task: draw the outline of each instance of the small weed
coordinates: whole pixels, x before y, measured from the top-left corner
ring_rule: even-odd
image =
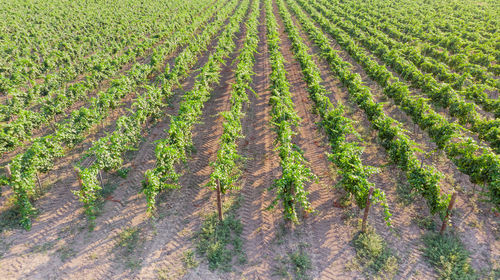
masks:
[[[482,231],[483,229],[484,223],[481,221],[477,221],[479,220],[475,219],[471,221],[467,224],[471,227],[476,228]]]
[[[59,238],[67,237],[68,236],[74,234],[77,229],[74,227],[68,225],[68,226],[63,227],[59,232],[58,234]]]
[[[464,247],[458,237],[452,234],[442,236],[435,233],[426,234],[423,239],[425,245],[424,252],[425,256],[436,269],[440,275],[440,279],[477,279],[476,272],[470,267],[469,252]]]
[[[9,181],[8,177],[4,174],[0,175],[0,197],[2,194],[2,186],[6,186],[9,185]]]
[[[8,243],[4,241],[4,240],[0,238],[0,260],[6,252],[6,250],[7,252],[12,244],[12,242]]]
[[[95,253],[91,253],[88,258],[90,259],[88,260],[97,260],[98,259],[98,255]]]
[[[100,197],[106,198],[107,197],[113,193],[118,186],[117,184],[111,183],[107,182],[109,183],[105,183],[100,191]]]
[[[198,266],[199,264],[197,260],[195,258],[194,253],[192,250],[188,250],[184,252],[183,255],[182,259],[181,259],[183,263],[185,268],[188,269],[194,268]]]
[[[279,245],[283,244],[285,240],[285,237],[288,232],[287,226],[286,226],[285,222],[281,222],[278,227],[278,229],[275,238],[275,242]]]
[[[431,216],[423,216],[419,215],[415,217],[414,216],[413,220],[418,226],[419,228],[427,230],[433,230],[436,228],[436,224],[434,220],[433,220]]]
[[[289,272],[288,271],[288,264],[287,259],[286,259],[282,257],[279,257],[275,259],[278,263],[278,265],[274,266],[273,269],[272,276],[278,276],[282,278],[283,279],[291,279],[291,276]]]
[[[127,176],[130,170],[130,168],[129,168],[123,167],[125,168],[122,168],[116,171],[117,175],[124,179],[128,177]]]
[[[127,254],[131,254],[134,250],[139,240],[139,233],[138,229],[134,227],[132,227],[125,229],[121,234],[120,232],[118,246],[125,249]]]
[[[179,236],[183,237],[188,236],[189,236],[193,233],[192,232],[190,229],[186,228],[185,228],[179,232]]]
[[[116,246],[124,251],[122,251],[123,260],[126,266],[131,270],[139,268],[141,264],[141,261],[133,258],[132,254],[135,252],[138,245],[140,241],[139,229],[135,227],[130,227],[126,229],[121,233],[120,233],[118,242]]]
[[[388,279],[392,279],[398,270],[398,260],[387,246],[381,236],[376,233],[373,229],[368,229],[366,233],[360,233],[354,238],[353,243],[356,250],[356,261],[360,268],[364,270],[368,274],[373,274],[377,277]]]
[[[49,250],[53,248],[54,244],[53,242],[47,242],[42,244],[38,244],[34,246],[33,246],[31,251],[34,253],[45,253]]]
[[[197,153],[197,149],[194,145],[190,145],[187,150],[188,150],[188,154],[193,155]]]
[[[62,262],[64,262],[68,259],[76,255],[76,253],[73,249],[68,246],[63,246],[57,250],[57,254],[58,252],[60,254],[60,258]]]
[[[299,246],[299,250],[298,250],[294,252],[289,255],[292,266],[296,277],[294,278],[299,279],[308,279],[307,272],[309,270],[312,268],[312,264],[310,259],[303,249],[303,246]]]
[[[405,182],[398,178],[396,188],[396,193],[403,204],[405,206],[409,205],[414,202],[415,198],[417,195],[414,188],[412,188]]]

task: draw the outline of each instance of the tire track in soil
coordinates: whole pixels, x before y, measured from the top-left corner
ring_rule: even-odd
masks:
[[[72,193],[66,189],[69,185],[71,190],[79,190],[72,171],[72,163],[79,159],[81,154],[89,148],[93,140],[104,135],[103,131],[99,131],[94,135],[90,135],[56,166],[61,166],[47,175],[47,181],[53,180],[51,174],[65,174],[56,176],[57,181],[47,194],[37,202],[41,215],[33,225],[31,231],[17,230],[10,236],[8,242],[12,242],[12,253],[8,253],[4,258],[19,256],[22,260],[14,260],[21,265],[13,267],[6,272],[18,275],[26,271],[25,263],[30,263],[30,265],[37,274],[30,276],[43,279],[57,271],[57,275],[71,277],[75,279],[87,279],[93,275],[99,279],[114,279],[116,271],[111,271],[111,269],[119,270],[124,268],[114,264],[109,258],[109,254],[113,255],[116,236],[128,225],[146,224],[146,210],[144,197],[136,193],[140,190],[140,182],[147,165],[139,164],[143,168],[137,172],[131,170],[129,177],[124,183],[117,182],[120,186],[112,195],[127,204],[126,210],[116,204],[107,203],[104,208],[103,215],[96,220],[96,227],[91,234],[85,234],[86,220],[80,203]],[[69,241],[63,240],[63,245],[57,244],[57,248],[63,246],[79,247],[77,255],[65,264],[53,253],[49,261],[36,263],[28,261],[28,253],[34,245],[54,242],[54,238],[67,231],[77,232]],[[149,168],[153,167],[155,157],[154,153],[155,141],[162,138],[167,134],[162,129],[169,129],[165,121],[157,124],[150,135],[160,136],[156,139],[149,139],[139,150],[145,150],[149,157]],[[183,91],[177,88],[171,107],[166,108],[166,114],[176,114],[181,98],[178,93]],[[208,54],[214,50],[218,39],[213,39],[211,44],[193,69],[200,67],[208,60]],[[194,83],[194,74],[183,83],[183,89],[191,88]],[[115,182],[120,180],[116,176],[103,174],[105,182],[109,180]],[[123,107],[123,112],[113,113],[113,117],[117,118],[125,112]],[[105,131],[111,131],[115,128],[107,127]],[[123,188],[128,182],[133,185]],[[175,57],[168,63],[173,64]],[[81,266],[83,260],[87,265]],[[52,268],[46,266],[51,262]],[[2,263],[2,267],[10,267]],[[19,233],[24,237],[18,237]],[[20,239],[24,243],[18,243]],[[108,258],[105,262],[102,258]],[[81,278],[76,275],[81,274]]]
[[[326,135],[319,130],[316,123],[321,119],[316,115],[312,114],[313,104],[309,97],[306,81],[304,81],[300,65],[293,55],[291,42],[286,32],[276,4],[274,3],[274,12],[280,29],[281,51],[286,62],[285,67],[290,85],[290,89],[297,113],[302,120],[296,138],[297,144],[304,152],[305,157],[311,165],[312,171],[318,176],[319,182],[311,185],[308,190],[310,193],[309,198],[312,206],[317,212],[308,216],[301,225],[297,226],[294,233],[297,237],[296,244],[289,244],[290,249],[296,250],[297,244],[305,241],[308,245],[306,250],[311,258],[313,268],[309,274],[312,278],[325,279],[356,278],[359,274],[345,269],[349,262],[355,255],[355,250],[349,245],[355,230],[341,220],[342,212],[339,208],[333,208],[334,202],[338,197],[331,188],[335,183],[326,154],[330,151]]]
[[[237,268],[246,279],[270,279],[272,275],[273,252],[272,248],[276,230],[280,217],[278,211],[270,211],[266,210],[273,198],[274,194],[268,191],[268,187],[272,185],[274,180],[282,173],[279,164],[279,158],[274,150],[273,143],[275,134],[270,128],[270,108],[269,103],[270,93],[269,89],[270,85],[269,76],[271,71],[269,63],[269,56],[266,37],[265,12],[263,1],[260,1],[260,17],[258,50],[255,56],[254,73],[253,81],[251,85],[256,94],[249,93],[249,103],[245,106],[246,114],[242,121],[243,133],[245,137],[239,145],[241,152],[246,160],[243,169],[241,184],[242,188],[240,192],[243,199],[238,213],[243,226],[242,238],[243,242],[243,249],[247,256],[247,262],[243,267]]]
[[[461,173],[453,163],[443,154],[434,154],[426,159],[421,153],[418,157],[428,165],[432,165],[445,175],[445,179],[440,182],[444,191],[452,190],[454,184],[459,185],[457,200],[454,208],[457,213],[452,218],[461,239],[471,254],[471,260],[474,268],[480,269],[489,266],[500,258],[499,223],[495,221],[495,217],[487,203],[476,201],[479,199],[478,195],[471,198],[466,192],[470,192],[475,187],[470,183],[468,175]],[[392,223],[396,229],[396,233],[389,232],[382,222],[373,224],[379,233],[388,241],[393,242],[393,248],[404,256],[409,254],[409,258],[403,258],[406,262],[402,269],[402,277],[406,278],[419,271],[431,273],[430,278],[436,277],[432,269],[422,256],[422,252],[419,248],[423,245],[420,238],[425,232],[419,228],[416,222],[424,217],[429,217],[430,213],[424,199],[418,195],[412,197],[411,203],[406,205],[402,203],[401,196],[398,192],[398,187],[407,188],[406,178],[399,168],[391,164],[383,169],[380,174],[374,175],[376,186],[382,187],[386,193],[393,216]],[[386,114],[400,122],[408,129],[408,134],[425,153],[431,153],[436,147],[426,132],[422,131],[390,98],[385,97],[380,86],[368,76],[361,66],[328,34],[323,32],[332,41],[332,47],[337,50],[340,57],[353,65],[353,71],[361,75],[362,79],[370,89],[376,102],[382,103]],[[361,109],[354,105],[349,110],[360,116],[352,118],[367,124],[359,127],[363,133],[366,127],[372,136],[363,136],[366,143],[373,142],[365,151],[365,155],[372,160],[362,162],[376,166],[382,166],[387,160],[387,155],[384,148],[379,145],[376,134]],[[319,51],[302,32],[302,37],[308,46],[313,48],[314,58],[322,70],[322,76],[325,81],[332,78],[333,74],[327,64],[322,60],[318,63]],[[347,106],[353,103],[349,101],[346,89],[342,103]],[[382,213],[375,207],[377,214],[376,221],[382,221]],[[484,224],[484,230],[479,231],[474,227],[478,224]],[[436,224],[440,225],[441,221],[438,217],[433,217]],[[406,243],[399,245],[402,237]],[[337,84],[341,85],[340,81],[334,78]],[[387,188],[392,185],[396,185],[396,188]],[[471,211],[472,207],[478,211]],[[391,174],[400,174],[395,177]],[[413,277],[421,277],[421,274]],[[291,16],[296,23],[295,17]],[[412,244],[408,248],[407,244]]]

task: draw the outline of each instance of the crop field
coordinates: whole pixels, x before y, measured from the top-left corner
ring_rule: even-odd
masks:
[[[148,0],[6,0],[0,2],[0,274],[0,279],[489,279],[500,279],[500,2],[496,0],[471,1],[463,0]]]

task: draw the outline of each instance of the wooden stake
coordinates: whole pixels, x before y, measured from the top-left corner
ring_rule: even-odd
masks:
[[[446,228],[448,223],[449,217],[452,214],[450,213],[454,205],[456,198],[456,192],[454,192],[449,203],[448,209],[447,210],[446,215],[444,219],[441,227],[440,234],[441,235],[443,234]]]
[[[75,174],[81,188],[83,185],[83,183],[80,175],[76,168],[74,169],[73,169]]]
[[[9,180],[10,178],[11,180],[12,175],[10,167],[10,165],[6,165],[5,170],[6,170],[6,174]]]
[[[36,177],[38,184],[38,192],[41,193],[42,187],[40,179],[38,175],[38,173],[36,173]]]
[[[291,205],[289,205],[293,208],[294,208],[298,205],[296,205],[295,196],[294,184],[292,183],[290,186],[291,201]],[[294,223],[293,221],[289,219],[287,225],[290,231],[293,232],[294,230]]]
[[[373,191],[374,190],[372,186],[369,190],[369,194],[367,199],[365,208],[364,213],[362,225],[362,232],[366,232],[366,227],[368,215],[369,210],[370,206],[371,199]]]
[[[99,170],[98,174],[101,186],[102,188],[104,186],[102,176],[101,170]]]
[[[219,219],[219,221],[221,221],[223,220],[222,205],[221,196],[221,192],[220,183],[218,179],[217,179],[216,183],[217,187],[217,191],[216,189],[217,195],[217,207]]]

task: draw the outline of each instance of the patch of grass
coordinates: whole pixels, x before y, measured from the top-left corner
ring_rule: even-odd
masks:
[[[418,194],[416,193],[415,189],[410,187],[406,182],[401,180],[401,178],[397,179],[396,189],[396,193],[398,197],[405,206],[410,205],[414,202]]]
[[[289,252],[287,257],[279,256],[274,260],[278,263],[273,267],[272,276],[278,276],[283,279],[292,279],[292,274],[290,273],[290,269],[293,273],[293,279],[303,280],[304,279],[309,279],[308,272],[312,267],[312,263],[309,256],[307,254],[304,249],[310,245],[306,244],[300,244],[297,250],[290,253]]]
[[[279,223],[275,238],[275,242],[279,245],[283,244],[285,240],[285,237],[289,231],[286,225],[283,221]]]
[[[130,254],[133,252],[137,245],[139,240],[139,232],[138,228],[134,227],[130,227],[126,229],[119,235],[119,241],[117,246],[120,248],[124,248],[126,253]]]
[[[276,258],[276,260],[278,263],[279,264],[273,267],[272,276],[278,276],[282,278],[283,279],[291,279],[291,276],[289,272],[288,271],[288,262],[286,258],[279,256],[281,257]]]
[[[187,271],[184,269],[178,270],[180,271],[174,272],[171,271],[167,268],[161,268],[157,270],[156,271],[156,279],[163,280],[173,280],[180,279],[185,275]]]
[[[231,271],[233,256],[238,256],[238,261],[242,263],[246,262],[246,256],[242,248],[242,241],[240,236],[243,228],[241,221],[237,219],[235,215],[236,211],[239,207],[239,198],[224,205],[225,211],[225,216],[223,221],[219,221],[217,213],[215,212],[207,216],[200,231],[195,234],[197,251],[199,255],[206,257],[209,263],[209,269],[212,270],[220,269],[224,271]]]
[[[169,274],[169,270],[165,268],[161,268],[156,271],[156,275],[157,279],[162,280],[167,280],[172,279],[168,276]]]
[[[352,205],[352,197],[350,193],[346,192],[344,192],[342,196],[340,198],[338,202],[339,204],[342,208],[346,208]],[[340,184],[338,187],[339,188],[341,188]]]
[[[47,253],[47,251],[53,248],[54,244],[54,242],[48,242],[41,244],[37,244],[32,247],[31,252],[36,253],[43,253],[43,254]]]
[[[359,216],[359,212],[357,208],[346,208],[344,209],[343,209],[341,218],[347,225],[351,221]]]
[[[75,250],[68,246],[64,246],[60,248],[55,252],[59,253],[60,258],[62,262],[64,262],[68,259],[75,256],[76,254]]]
[[[290,260],[293,267],[294,272],[296,280],[297,279],[309,279],[307,273],[312,267],[312,263],[309,256],[307,254],[304,250],[304,246],[299,246],[299,249],[289,255]]]
[[[423,251],[425,256],[438,272],[440,276],[440,279],[476,279],[478,278],[475,272],[470,265],[469,253],[465,248],[460,240],[456,235],[452,234],[442,236],[436,233],[429,233],[423,237],[425,247]]]
[[[133,254],[136,250],[140,241],[140,233],[138,227],[130,227],[124,230],[118,237],[118,242],[116,247],[120,249],[122,253],[122,258],[120,258],[129,269],[133,270],[139,268],[142,262],[138,259],[134,259]]]
[[[21,228],[20,222],[21,216],[18,209],[13,205],[12,205],[2,212],[0,212],[0,232],[7,230]]]
[[[123,167],[125,168],[122,168],[116,171],[117,175],[124,179],[128,177],[127,176],[130,170],[130,168],[129,168]]]
[[[9,230],[23,228],[20,222],[21,220],[21,216],[19,207],[15,203],[15,196],[11,196],[7,198],[7,199],[4,205],[4,209],[0,214],[0,233],[4,231]],[[33,212],[29,219],[35,219],[39,215],[39,211],[35,208]]]
[[[181,259],[183,263],[185,268],[188,269],[194,268],[198,266],[199,264],[197,260],[195,259],[195,255],[193,251],[192,250],[188,250],[183,253],[183,257]]]
[[[360,268],[368,275],[374,276],[375,278],[392,279],[396,273],[399,267],[397,258],[387,246],[383,238],[370,228],[366,233],[360,233],[354,238],[353,243],[356,250],[356,261]]]
[[[436,228],[436,224],[432,216],[428,216],[418,215],[412,219],[419,227],[419,228],[427,230],[435,230]]]
[[[492,275],[492,279],[500,279],[500,268],[496,268],[498,269],[494,269],[491,273]]]
[[[131,270],[135,270],[140,268],[142,263],[140,259],[127,258],[125,262],[126,267],[130,269]]]
[[[478,279],[491,280],[496,280],[500,279],[500,268],[493,269],[491,268],[484,268],[475,272],[479,275],[477,277]]]

